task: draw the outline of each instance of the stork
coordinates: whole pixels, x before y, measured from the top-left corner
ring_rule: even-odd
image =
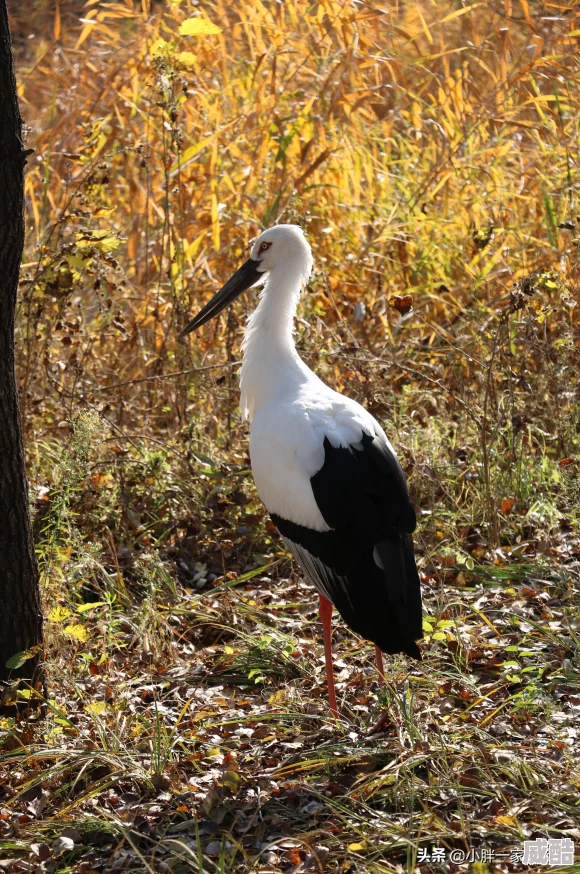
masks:
[[[374,643],[379,674],[384,681],[382,653],[402,653],[420,659],[417,641],[422,635],[421,593],[412,540],[416,518],[401,465],[381,426],[361,405],[326,386],[299,357],[293,339],[294,319],[300,294],[310,275],[313,263],[311,249],[299,225],[279,224],[263,232],[254,243],[249,257],[182,331],[181,338],[204,325],[249,288],[263,283],[258,305],[250,317],[245,331],[240,382],[242,415],[250,421],[250,457],[256,489],[291,554],[319,595],[329,702],[333,716],[338,716],[331,650],[331,620],[333,604],[352,631]]]

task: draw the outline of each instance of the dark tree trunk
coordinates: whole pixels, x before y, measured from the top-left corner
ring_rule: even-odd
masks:
[[[28,494],[14,365],[14,318],[20,265],[24,239],[24,170],[26,155],[22,142],[22,122],[19,111],[6,0],[0,0],[0,684],[0,696],[5,690],[4,681],[20,677],[42,686],[42,622],[37,564],[34,549],[28,507]],[[21,664],[9,668],[5,664],[18,653],[29,653],[31,649],[35,653],[33,657],[17,659]]]

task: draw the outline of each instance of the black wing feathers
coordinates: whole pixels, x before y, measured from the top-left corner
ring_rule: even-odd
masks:
[[[391,524],[399,530],[404,531],[410,534],[416,529],[416,514],[409,497],[405,475],[397,458],[385,443],[364,433],[362,440],[363,452],[356,450],[360,466],[364,469],[367,475],[367,480],[371,485],[374,481],[381,490],[380,497],[384,500],[387,495],[389,499],[385,504],[385,508],[391,515]],[[377,471],[381,471],[382,477],[377,477]]]
[[[397,458],[380,438],[364,434],[360,444],[346,448],[334,446],[325,438],[325,464],[311,479],[314,497],[322,515],[331,531],[318,532],[273,515],[272,519],[298,562],[317,589],[333,602],[345,621],[355,632],[377,644],[385,652],[403,652],[420,659],[419,650],[415,642],[422,636],[422,611],[419,579],[415,562],[411,534],[416,524],[415,512],[410,501],[404,474]]]

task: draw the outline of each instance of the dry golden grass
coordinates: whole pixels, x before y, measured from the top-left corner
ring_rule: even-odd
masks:
[[[21,323],[28,353],[22,361],[24,394],[39,383],[43,363],[58,369],[55,391],[91,396],[105,385],[192,367],[200,356],[175,344],[175,337],[187,316],[241,258],[252,235],[273,221],[300,221],[311,234],[318,267],[307,305],[330,328],[362,298],[370,312],[358,337],[368,349],[399,351],[410,341],[453,355],[450,342],[477,324],[493,328],[516,282],[534,272],[555,271],[556,277],[577,280],[577,250],[570,248],[571,231],[557,229],[562,220],[575,220],[578,76],[578,17],[572,8],[522,3],[499,5],[408,4],[381,9],[345,2],[268,4],[172,4],[154,16],[133,3],[87,3],[82,22],[64,29],[55,14],[53,39],[36,39],[34,53],[20,71],[20,95],[36,152],[27,176],[29,253]],[[162,427],[187,419],[184,382],[148,386],[148,422]],[[179,27],[192,14],[222,28],[217,35],[179,37]],[[387,301],[392,294],[412,294],[415,314],[403,324]],[[160,413],[169,392],[171,413]]]

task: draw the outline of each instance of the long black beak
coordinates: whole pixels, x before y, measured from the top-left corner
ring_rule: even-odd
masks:
[[[258,270],[260,261],[249,258],[230,278],[227,282],[216,294],[187,325],[181,333],[179,339],[200,327],[217,315],[243,292],[253,285],[263,277],[263,272]]]

